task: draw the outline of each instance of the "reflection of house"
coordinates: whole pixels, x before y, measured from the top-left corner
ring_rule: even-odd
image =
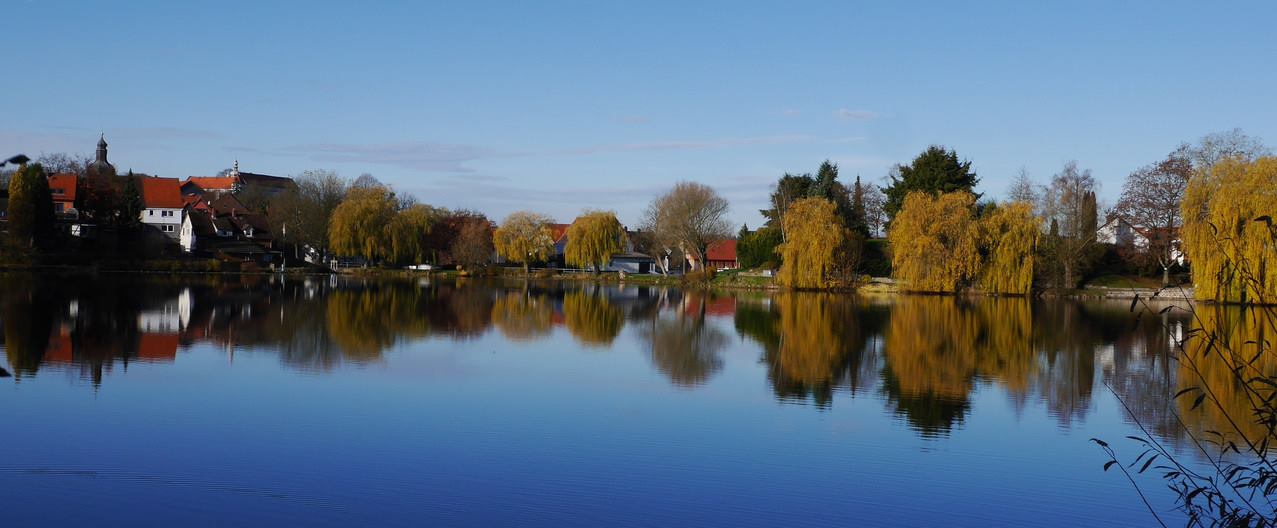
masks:
[[[43,356],[44,361],[52,363],[73,363],[74,355],[73,343],[70,325],[64,324],[56,328],[53,335],[51,335]]]
[[[174,241],[178,239],[181,225],[183,221],[183,212],[184,202],[181,196],[179,182],[176,178],[144,177],[139,176],[134,178],[135,183],[141,195],[143,207],[140,218],[143,224],[153,227]]]
[[[185,290],[182,295],[167,301],[157,307],[139,312],[138,317],[138,330],[144,333],[171,333],[175,334],[181,331],[189,321],[190,304],[190,295]],[[188,306],[183,308],[183,302]],[[183,320],[184,315],[189,320]]]
[[[175,333],[143,333],[139,336],[137,358],[144,360],[157,361],[174,361],[179,343],[179,336]]]
[[[706,252],[706,268],[718,270],[739,268],[739,263],[737,257],[737,241],[733,239],[729,239],[718,242],[709,245]]]

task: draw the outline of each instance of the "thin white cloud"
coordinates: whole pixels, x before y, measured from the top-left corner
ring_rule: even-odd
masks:
[[[470,161],[497,156],[495,152],[485,148],[471,145],[451,144],[428,142],[404,142],[400,143],[366,144],[318,143],[285,147],[281,152],[308,156],[317,161],[344,163],[360,163],[390,165],[427,172],[468,173],[474,170],[464,165]]]
[[[729,148],[745,146],[778,145],[793,144],[840,143],[857,141],[861,138],[824,138],[807,135],[778,135],[770,136],[724,138],[701,140],[672,140],[598,145],[547,152],[547,154],[570,155],[588,155],[611,152],[660,151],[665,150],[703,150]]]
[[[845,108],[841,108],[834,111],[833,116],[839,120],[850,121],[859,121],[870,120],[878,117],[878,114],[874,112],[862,110],[852,110]]]
[[[638,125],[641,124],[647,124],[651,121],[649,117],[640,115],[629,115],[627,116],[621,116],[619,119],[620,122],[626,124]]]
[[[795,117],[800,116],[802,112],[797,109],[786,109],[781,112],[781,114],[786,117]]]

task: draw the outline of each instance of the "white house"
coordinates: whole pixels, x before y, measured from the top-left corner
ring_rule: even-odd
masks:
[[[1133,248],[1142,252],[1148,251],[1152,241],[1160,236],[1170,236],[1170,260],[1182,266],[1185,261],[1185,257],[1181,250],[1180,241],[1175,230],[1155,229],[1147,229],[1132,223],[1124,217],[1119,215],[1111,215],[1103,225],[1098,228],[1096,235],[1097,242],[1122,247]]]
[[[1103,225],[1098,228],[1095,239],[1100,243],[1121,246],[1132,246],[1142,249],[1146,249],[1149,241],[1143,237],[1138,237],[1136,228],[1122,216],[1112,214]]]
[[[180,182],[175,178],[145,177],[135,177],[135,181],[143,202],[143,209],[140,214],[140,220],[145,225],[154,227],[174,241],[178,241],[184,217],[184,204],[180,190]]]

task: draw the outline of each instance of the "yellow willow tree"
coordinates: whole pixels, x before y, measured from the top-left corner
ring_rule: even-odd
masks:
[[[596,274],[607,266],[613,254],[621,252],[624,248],[625,231],[613,211],[595,211],[587,210],[573,222],[567,231],[567,243],[564,255],[567,265],[585,268],[592,268]]]
[[[1033,214],[1033,205],[1025,202],[1014,202],[999,207],[979,220],[979,246],[985,258],[980,275],[980,284],[987,293],[1024,295],[1030,292],[1035,272],[1035,250],[1041,230],[1041,220]]]
[[[428,256],[426,241],[430,231],[441,215],[437,209],[423,204],[413,204],[395,215],[387,227],[391,250],[391,259],[400,263],[406,262],[417,264],[425,262]]]
[[[344,199],[333,212],[329,234],[329,242],[331,247],[337,254],[345,256],[359,256],[370,261],[380,258],[392,257],[393,251],[390,228],[396,215],[397,201],[394,193],[384,186],[352,188]]]
[[[835,259],[836,251],[850,233],[836,212],[836,205],[831,201],[821,198],[804,198],[791,203],[783,218],[786,241],[777,247],[783,263],[777,276],[778,285],[795,288],[818,288],[826,286],[831,272],[836,264]]]
[[[553,221],[547,216],[529,211],[520,211],[510,214],[493,234],[493,243],[498,254],[510,262],[521,264],[526,275],[529,270],[530,262],[546,260],[554,250],[554,240],[550,225]]]
[[[1184,221],[1182,236],[1184,251],[1193,268],[1193,278],[1196,299],[1222,302],[1277,303],[1277,236],[1272,219],[1277,213],[1277,157],[1264,157],[1251,162],[1238,159],[1227,158],[1197,173],[1190,179],[1182,205]]]
[[[962,282],[975,278],[980,268],[980,258],[977,246],[976,225],[971,213],[976,198],[968,192],[948,193],[936,196],[923,192],[913,192],[907,195],[899,212],[892,221],[888,237],[892,255],[893,273],[905,291],[932,292],[951,292],[956,290]]]

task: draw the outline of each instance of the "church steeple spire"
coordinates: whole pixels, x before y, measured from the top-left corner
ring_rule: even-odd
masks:
[[[114,168],[107,159],[107,144],[103,133],[100,137],[97,147],[96,160],[88,164],[85,171],[92,176],[97,175],[114,177],[116,173]]]
[[[96,161],[98,162],[107,163],[107,149],[108,145],[104,138],[104,134],[102,134],[99,141],[97,145],[97,152]]]

